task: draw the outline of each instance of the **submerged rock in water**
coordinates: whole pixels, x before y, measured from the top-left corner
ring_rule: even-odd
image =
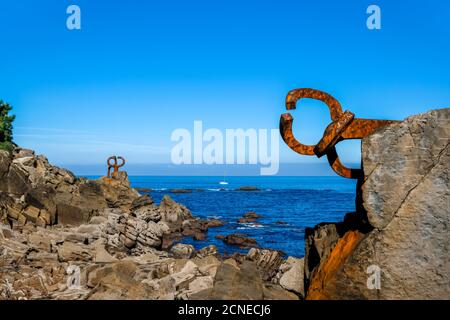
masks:
[[[171,189],[167,192],[174,193],[191,193],[194,191],[191,189]]]
[[[237,187],[236,191],[259,191],[261,190],[257,187],[253,186],[242,186],[238,188]]]
[[[218,227],[222,226],[226,224],[224,221],[217,219],[208,219],[207,222],[207,226],[210,228]]]
[[[136,187],[135,189],[140,193],[149,193],[153,192],[153,189],[149,188],[144,188]]]
[[[257,214],[256,213],[251,211],[244,214],[243,217],[238,220],[238,223],[252,223],[256,222],[257,219],[261,218],[261,216]]]
[[[234,233],[223,237],[224,238],[218,238],[223,240],[226,244],[239,246],[241,248],[248,248],[257,247],[258,245],[255,239],[247,237],[245,234],[238,233]]]

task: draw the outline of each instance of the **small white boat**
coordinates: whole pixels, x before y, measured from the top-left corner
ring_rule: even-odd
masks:
[[[226,176],[226,172],[224,172],[223,179],[223,180],[218,183],[221,185],[228,185],[228,183],[225,178]]]

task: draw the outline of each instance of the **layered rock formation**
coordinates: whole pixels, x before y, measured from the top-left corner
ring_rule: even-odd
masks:
[[[120,172],[116,179],[104,177],[94,181],[75,177],[71,172],[50,165],[45,157],[35,155],[33,151],[17,148],[12,155],[0,150],[0,293],[0,299],[188,299],[198,294],[205,297],[224,298],[229,297],[227,285],[236,285],[234,274],[242,274],[239,286],[244,287],[248,283],[247,274],[251,271],[253,285],[244,292],[233,293],[237,299],[252,298],[275,298],[298,299],[298,295],[291,293],[278,284],[270,282],[282,261],[277,252],[258,251],[237,260],[229,259],[224,262],[214,246],[208,246],[196,251],[193,246],[175,242],[185,236],[190,236],[196,239],[203,238],[208,228],[223,225],[219,220],[203,220],[193,217],[190,211],[166,195],[158,206],[149,196],[142,196],[130,186],[125,172]],[[229,263],[233,264],[233,274],[226,271]],[[210,290],[221,288],[213,297],[209,295]]]
[[[96,181],[92,181],[81,178],[77,178],[69,171],[50,165],[47,159],[43,156],[36,156],[32,150],[16,148],[13,154],[0,150],[0,209],[3,214],[3,221],[7,220],[14,225],[24,225],[28,221],[41,226],[53,225],[58,223],[65,225],[77,225],[88,222],[91,217],[108,207],[127,208],[138,194],[134,189],[130,188],[126,173],[122,173],[118,179],[110,179],[105,177]]]
[[[362,207],[355,213],[349,214],[344,222],[336,224],[322,224],[306,231],[305,281],[308,299],[450,299],[450,239],[449,235],[450,213],[449,169],[450,165],[450,109],[442,109],[411,117],[402,122],[390,125],[363,139],[362,148],[364,179],[362,186]]]
[[[450,283],[449,232],[450,218],[449,171],[450,109],[442,109],[412,117],[384,128],[363,140],[362,147],[364,178],[358,185],[357,211],[346,215],[340,223],[322,223],[305,231],[306,248],[304,259],[289,257],[285,261],[280,252],[253,247],[246,255],[237,254],[227,260],[220,256],[213,245],[196,251],[193,246],[176,242],[184,236],[202,239],[208,228],[221,225],[217,220],[206,221],[193,217],[188,209],[165,196],[159,205],[148,196],[142,196],[129,185],[126,173],[121,173],[117,179],[102,178],[95,181],[77,178],[69,171],[51,166],[43,156],[36,156],[31,150],[17,149],[11,154],[0,150],[0,295],[1,299],[302,299],[450,299]],[[229,236],[226,241],[251,248],[257,243],[239,234]],[[257,219],[253,213],[244,219]]]

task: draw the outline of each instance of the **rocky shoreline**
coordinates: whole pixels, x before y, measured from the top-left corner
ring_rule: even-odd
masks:
[[[193,246],[177,242],[183,237],[189,236],[201,240],[209,228],[223,225],[219,219],[203,220],[193,217],[189,210],[166,195],[158,205],[147,195],[141,195],[130,186],[126,173],[122,171],[116,179],[104,177],[94,181],[75,177],[71,172],[50,165],[44,156],[36,156],[32,150],[16,148],[12,154],[0,150],[0,209],[2,224],[0,228],[0,299],[199,299],[203,298],[232,299],[300,299],[304,293],[295,289],[301,287],[287,280],[288,272],[298,259],[292,258],[284,261],[278,251],[253,249],[246,255],[238,255],[228,258],[221,256],[212,245],[196,251]]]
[[[30,150],[16,148],[12,154],[0,150],[0,299],[286,299],[450,299],[449,210],[450,150],[450,109],[442,109],[415,116],[383,128],[362,141],[364,180],[359,182],[356,192],[356,212],[348,213],[342,222],[320,224],[305,230],[305,258],[284,257],[279,251],[258,248],[256,241],[241,234],[224,235],[222,241],[250,250],[245,254],[235,254],[230,257],[221,256],[212,244],[196,251],[193,246],[178,242],[185,236],[203,239],[208,229],[221,225],[219,220],[204,220],[194,217],[188,209],[165,196],[158,205],[147,195],[142,195],[130,186],[126,172],[122,172],[115,178],[103,177],[94,181],[76,177],[69,171],[50,165],[45,157],[36,155]],[[238,221],[254,224],[260,216],[250,211]]]

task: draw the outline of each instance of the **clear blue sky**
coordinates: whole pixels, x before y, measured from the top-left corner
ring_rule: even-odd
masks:
[[[313,87],[329,92],[359,117],[389,119],[399,119],[431,109],[450,106],[450,2],[443,0],[409,1],[290,1],[282,0],[264,1],[222,0],[94,1],[90,0],[54,1],[15,0],[0,2],[0,98],[12,104],[17,118],[15,125],[15,139],[18,144],[46,154],[51,161],[59,165],[84,164],[103,164],[109,154],[122,154],[132,163],[166,163],[170,161],[170,133],[177,128],[192,128],[194,120],[202,120],[206,128],[277,128],[280,114],[284,112],[284,97],[289,90],[298,87]],[[329,119],[327,108],[319,103],[307,102],[294,112],[296,135],[306,143],[317,143]],[[382,30],[372,31],[366,28],[366,8],[372,3],[381,6]],[[66,9],[72,3],[81,7],[82,30],[69,31],[66,27]],[[355,143],[345,143],[338,147],[345,162],[359,162],[359,146]],[[280,141],[282,162],[317,162],[317,158],[297,156]]]

